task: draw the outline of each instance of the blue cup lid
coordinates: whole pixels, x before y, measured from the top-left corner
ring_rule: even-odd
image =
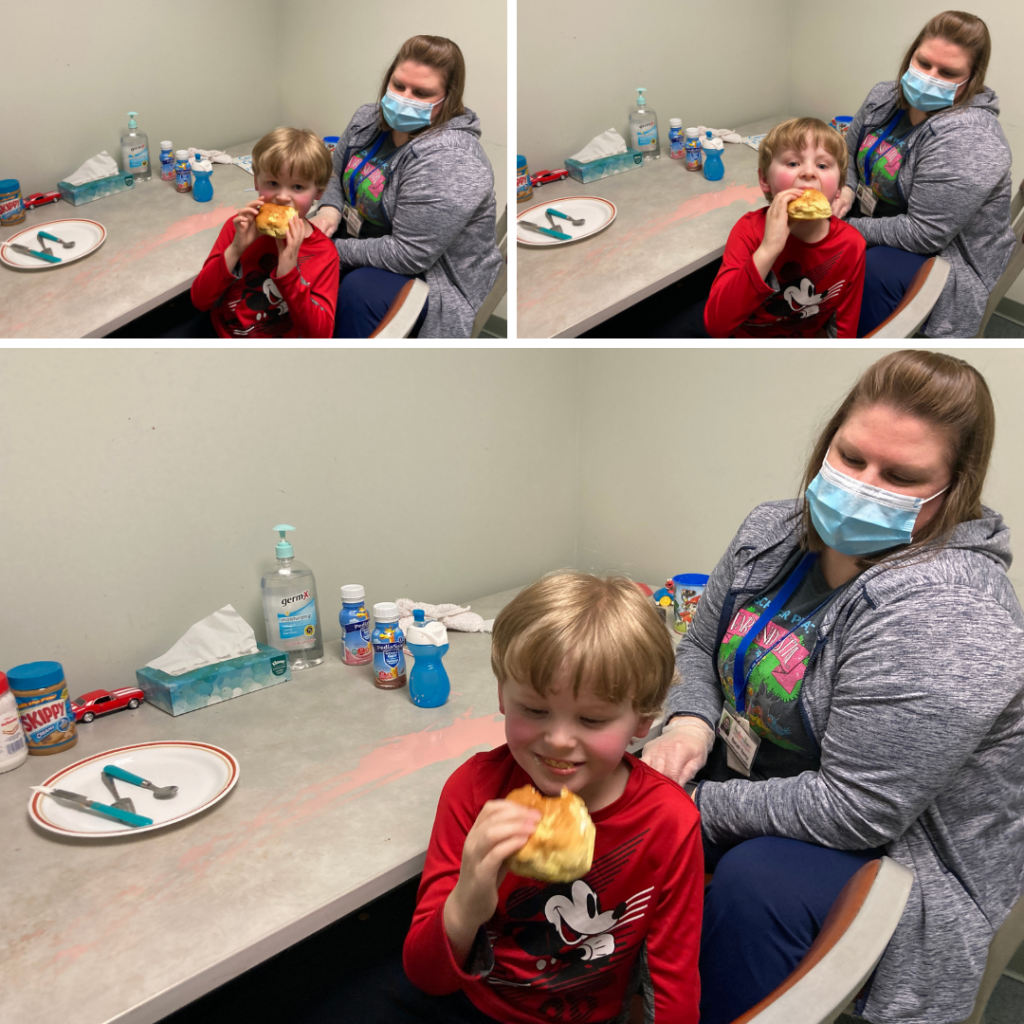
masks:
[[[4,179],[0,181],[0,192],[8,192],[20,190],[20,181],[16,179]]]
[[[677,586],[686,587],[706,586],[709,576],[705,574],[680,574],[672,577],[673,581]]]
[[[11,689],[15,691],[28,691],[53,686],[64,680],[64,670],[60,663],[52,661],[39,661],[21,665],[8,670],[7,677]]]
[[[334,135],[324,136],[323,139],[326,142],[333,142],[337,143],[340,139],[340,136]]]

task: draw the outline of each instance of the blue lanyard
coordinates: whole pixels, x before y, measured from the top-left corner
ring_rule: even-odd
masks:
[[[748,649],[758,633],[781,609],[807,575],[819,555],[815,552],[807,552],[754,625],[749,629],[741,640],[736,650],[733,663],[733,682],[736,711],[740,714],[745,713],[745,692],[750,675],[760,658],[769,652],[771,648],[762,652],[747,671],[743,672],[744,660]]]
[[[864,164],[865,184],[867,188],[870,188],[873,175],[873,167],[872,158],[876,150],[880,145],[891,133],[902,118],[904,113],[901,109],[897,111],[894,117],[882,134],[878,136],[875,142],[866,155]]]
[[[374,145],[369,151],[367,155],[357,167],[350,177],[348,186],[350,206],[355,206],[355,189],[358,183],[358,176],[360,172],[366,164],[380,149],[387,133],[382,132]]]

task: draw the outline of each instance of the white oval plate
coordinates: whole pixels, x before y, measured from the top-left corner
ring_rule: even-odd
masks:
[[[521,244],[546,247],[566,244],[592,235],[604,229],[615,219],[617,212],[615,205],[606,199],[590,196],[576,196],[544,202],[531,207],[517,215],[517,241]],[[553,218],[562,233],[571,235],[570,239],[558,239],[523,228],[518,223],[525,217],[542,228],[550,228],[550,223],[544,212],[547,208],[556,209],[576,219],[583,219],[585,224],[578,226],[560,218]]]
[[[94,811],[38,792],[32,794],[28,807],[30,817],[43,828],[60,835],[84,838],[100,838],[139,834],[167,826],[197,814],[221,800],[234,787],[239,775],[239,764],[232,754],[213,745],[190,741],[163,741],[135,744],[102,752],[72,764],[50,776],[42,785],[71,791],[105,804],[112,804],[114,799],[101,779],[103,765],[113,764],[151,781],[157,786],[178,785],[178,793],[172,798],[159,800],[147,789],[117,780],[116,785],[120,797],[131,797],[136,813],[154,819],[151,826],[132,827]]]
[[[0,243],[0,262],[15,269],[54,269],[90,254],[106,240],[106,229],[96,221],[82,218],[73,218],[32,225]],[[16,251],[10,248],[13,242],[37,251],[43,250],[36,236],[38,231],[45,231],[67,242],[75,242],[74,248],[65,248],[56,242],[44,240],[53,255],[60,258],[61,263],[51,263]]]

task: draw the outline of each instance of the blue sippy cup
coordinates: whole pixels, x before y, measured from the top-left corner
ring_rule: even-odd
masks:
[[[424,610],[414,608],[414,622],[406,632],[406,648],[415,661],[409,677],[409,691],[412,702],[418,706],[426,708],[438,707],[446,703],[450,692],[450,682],[442,661],[449,648],[447,632],[442,623],[435,621],[426,622]]]
[[[193,188],[193,197],[196,202],[207,202],[212,200],[214,192],[210,177],[212,171],[205,171],[193,165],[192,169],[195,177],[195,182]]]
[[[722,161],[722,150],[709,148],[706,144],[703,148],[704,164],[704,175],[707,180],[715,181],[724,178],[724,165]],[[706,131],[707,141],[713,138],[711,131]]]

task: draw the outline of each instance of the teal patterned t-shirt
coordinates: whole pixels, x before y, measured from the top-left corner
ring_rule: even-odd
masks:
[[[381,207],[381,197],[387,181],[390,176],[390,161],[398,149],[394,144],[388,131],[379,151],[360,169],[355,189],[355,208],[365,221],[380,227],[388,227],[388,221]],[[353,174],[373,148],[372,144],[364,149],[352,153],[342,175],[342,192],[347,202],[350,195],[350,181]]]
[[[871,190],[880,201],[874,216],[889,216],[906,212],[907,207],[899,192],[897,181],[907,143],[914,128],[906,112],[896,127],[878,147],[872,157],[872,171]],[[861,182],[866,182],[865,163],[867,155],[887,125],[866,131],[856,158],[858,177]]]

